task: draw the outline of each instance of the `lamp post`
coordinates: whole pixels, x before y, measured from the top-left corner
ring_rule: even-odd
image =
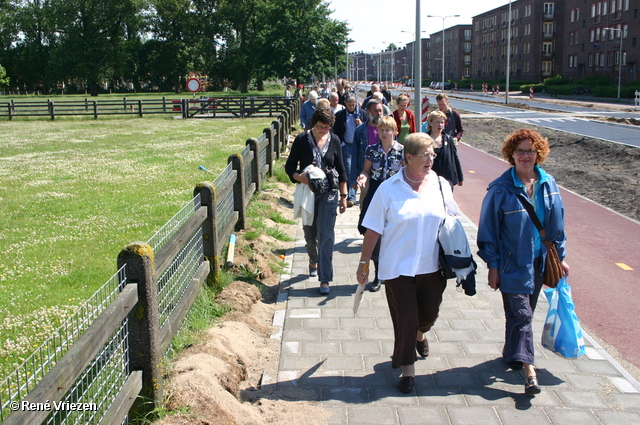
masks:
[[[505,104],[508,104],[509,100],[509,94],[510,72],[511,46],[511,27],[512,9],[512,5],[511,0],[509,0],[508,17],[508,29],[507,52],[506,75],[505,100]]]
[[[620,33],[619,51],[619,55],[618,68],[619,66],[618,75],[618,82],[617,99],[620,100],[621,90],[621,82],[622,58],[622,29],[607,27],[609,28],[603,28],[602,31],[607,31],[605,30],[614,31],[619,31]]]
[[[353,42],[355,41],[351,39],[347,39],[345,43],[346,47],[346,76],[347,81],[350,81],[349,74],[349,63],[348,48],[348,44]]]
[[[445,43],[444,39],[445,35],[445,19],[449,17],[460,17],[460,15],[449,15],[442,17],[444,16],[427,15],[427,17],[432,17],[441,18],[443,26],[442,31],[442,85],[441,89],[443,93],[444,91],[444,82],[445,76],[444,78],[445,61],[444,57],[445,49]]]

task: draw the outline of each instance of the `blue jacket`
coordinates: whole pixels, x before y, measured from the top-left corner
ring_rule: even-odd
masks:
[[[364,157],[366,149],[369,145],[367,128],[368,124],[368,118],[367,121],[363,122],[360,126],[356,127],[353,144],[350,182],[355,183],[359,175],[362,171],[364,167]],[[376,139],[372,144],[379,143]]]
[[[307,122],[312,116],[315,111],[316,105],[309,100],[306,100],[302,105],[300,113],[300,118],[301,126],[306,129],[309,129],[305,127]]]
[[[487,263],[487,267],[499,269],[499,287],[502,292],[511,293],[531,294],[534,290],[534,274],[535,238],[538,231],[521,202],[516,195],[520,194],[527,198],[524,188],[515,186],[513,181],[512,170],[508,170],[490,184],[482,205],[478,229],[477,243],[479,248],[478,255]],[[536,165],[540,186],[536,196],[540,196],[543,203],[544,214],[543,225],[548,240],[554,242],[561,260],[565,258],[564,206],[558,187],[553,177]],[[543,244],[542,266],[544,270],[546,251]]]

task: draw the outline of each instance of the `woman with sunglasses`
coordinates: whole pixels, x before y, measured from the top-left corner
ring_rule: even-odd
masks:
[[[488,285],[495,290],[500,289],[502,295],[506,322],[503,356],[505,363],[513,370],[525,369],[525,394],[534,395],[541,392],[534,364],[534,340],[532,326],[533,315],[542,286],[546,251],[539,233],[524,206],[524,202],[530,203],[545,231],[547,239],[555,244],[566,276],[570,270],[565,258],[564,206],[556,181],[539,166],[547,157],[550,151],[547,139],[532,129],[520,129],[508,136],[503,143],[502,155],[513,166],[491,183],[482,204],[478,228],[478,254],[488,265]]]
[[[394,330],[394,348],[392,358],[392,368],[402,368],[402,376],[398,385],[399,390],[404,393],[412,393],[414,384],[416,353],[423,357],[429,356],[429,346],[425,335],[434,325],[438,316],[446,281],[440,271],[438,258],[439,250],[437,235],[440,223],[447,213],[457,214],[458,210],[449,185],[432,170],[435,156],[432,139],[424,133],[413,133],[408,136],[404,145],[404,160],[406,165],[397,173],[383,182],[378,188],[370,203],[361,225],[366,228],[359,265],[356,274],[359,284],[365,284],[368,277],[365,267],[371,260],[376,243],[380,238],[379,278],[385,281],[385,290]]]

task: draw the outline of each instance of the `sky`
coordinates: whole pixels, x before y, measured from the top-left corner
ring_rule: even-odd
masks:
[[[349,52],[362,51],[366,53],[373,53],[378,52],[394,42],[399,48],[415,39],[415,22],[416,0],[327,0],[330,9],[334,11],[331,16],[334,20],[347,21],[350,32],[349,36],[354,42],[349,44]],[[426,38],[430,34],[442,30],[443,22],[442,18],[427,18],[427,15],[444,16],[460,14],[460,17],[449,17],[444,20],[445,28],[462,24],[471,24],[473,16],[480,14],[509,3],[509,0],[420,0],[421,14],[421,24],[422,38]]]

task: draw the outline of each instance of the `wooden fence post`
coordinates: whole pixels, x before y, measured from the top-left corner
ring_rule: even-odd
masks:
[[[9,120],[12,121],[13,117],[14,102],[13,98],[9,104],[8,102],[8,112]]]
[[[280,152],[282,145],[282,137],[283,133],[282,124],[280,119],[272,121],[271,123],[276,133],[276,136],[274,140],[274,151],[276,160],[280,158]]]
[[[220,256],[217,225],[217,218],[216,207],[217,195],[216,188],[209,182],[204,181],[198,184],[194,190],[194,196],[200,194],[201,201],[201,205],[207,207],[207,220],[202,224],[203,236],[203,254],[210,263],[210,283],[217,283],[220,276],[220,268],[222,263],[219,257]]]
[[[236,179],[233,186],[234,210],[238,211],[238,220],[235,229],[238,230],[243,230],[246,226],[246,206],[248,203],[246,199],[246,185],[244,171],[246,165],[241,154],[237,153],[228,157],[228,163],[232,163],[232,169],[236,171]]]
[[[166,113],[166,97],[164,96],[162,97],[163,113]]]
[[[274,138],[274,133],[273,128],[269,127],[262,130],[265,135],[265,137],[268,141],[268,146],[266,152],[266,162],[268,166],[268,173],[269,177],[273,176],[273,152],[275,143]]]
[[[133,407],[136,412],[148,412],[163,405],[163,380],[162,359],[163,355],[160,351],[160,344],[158,294],[154,263],[154,253],[151,247],[143,242],[136,242],[128,245],[119,253],[117,260],[118,269],[126,264],[127,279],[133,283],[137,283],[138,295],[138,303],[128,316],[130,356],[130,367],[132,371],[142,370],[143,374],[142,391],[141,390],[142,399]]]
[[[143,109],[142,100],[138,100],[138,105],[139,117],[143,117]]]
[[[98,104],[96,100],[94,100],[93,103],[94,119],[97,120],[98,118]]]
[[[49,111],[51,118],[51,120],[55,120],[55,106],[53,101],[49,99],[48,101],[49,105]]]
[[[259,159],[259,151],[258,142],[256,138],[251,138],[246,141],[246,145],[250,145],[250,149],[254,152],[254,157],[250,165],[245,165],[251,167],[252,182],[254,182],[256,186],[256,192],[260,192],[261,186],[261,181]]]

